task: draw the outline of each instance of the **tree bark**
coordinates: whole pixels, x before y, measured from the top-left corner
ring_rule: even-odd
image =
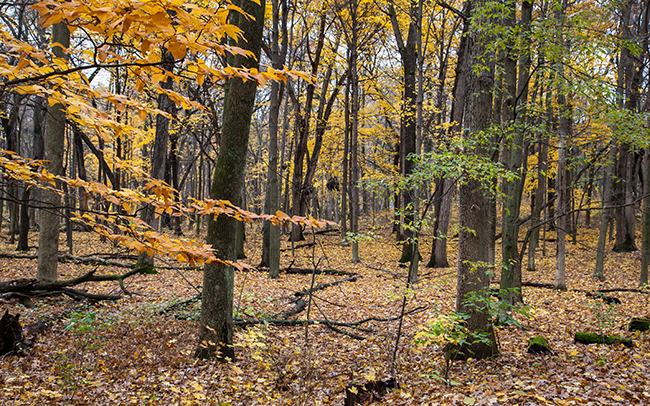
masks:
[[[256,83],[252,81],[245,82],[237,77],[227,81],[224,101],[221,150],[214,168],[214,174],[210,198],[240,202],[243,186],[251,118],[255,101]],[[201,358],[216,358],[221,361],[233,361],[235,354],[232,344],[233,322],[233,297],[234,267],[207,263],[204,268],[199,344],[194,356]],[[246,42],[239,45],[252,52],[256,59],[246,58],[240,55],[233,57],[232,66],[250,68],[257,67],[260,54],[264,21],[265,1],[261,0],[259,5],[252,1],[242,0],[234,3],[255,19],[248,19],[238,14],[234,14],[234,23],[242,29]],[[208,224],[207,243],[211,245],[221,259],[235,260],[235,242],[233,237],[236,233],[237,220],[226,216],[210,217]]]

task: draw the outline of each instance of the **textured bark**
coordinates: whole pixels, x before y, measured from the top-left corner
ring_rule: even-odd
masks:
[[[56,209],[42,209],[40,215],[39,243],[37,273],[37,279],[41,281],[57,281],[58,250],[60,217]],[[64,106],[57,104],[48,107],[44,145],[44,150],[47,170],[52,174],[60,176],[64,174],[63,167],[63,159],[65,139],[65,119]],[[54,25],[52,29],[52,43],[57,43],[66,48],[70,46],[70,32],[65,21]],[[60,196],[54,192],[42,190],[42,200],[45,206],[57,207],[60,202]],[[59,59],[64,57],[63,49],[59,46],[55,46],[52,51]]]
[[[489,210],[491,198],[477,179],[469,179],[460,186],[460,199],[459,203],[460,221],[456,310],[468,315],[466,322],[469,332],[487,334],[490,343],[479,342],[468,345],[455,352],[455,358],[470,358],[480,359],[492,356],[498,352],[489,314],[481,307],[471,301],[474,296],[481,298],[488,295],[489,281],[487,265],[490,257],[490,248],[489,239],[493,238],[488,225],[490,218]],[[490,123],[493,80],[493,70],[483,65],[477,74],[469,74],[467,93],[467,107],[464,126],[467,130],[466,137],[474,137],[488,128]],[[468,40],[470,66],[484,64],[483,59],[486,52],[486,43],[489,38],[482,38],[475,28],[473,21]],[[478,156],[488,156],[488,151],[483,147],[477,146],[466,153]],[[485,0],[476,3],[478,9],[485,4]],[[477,18],[475,23],[479,23],[481,19]]]
[[[223,199],[235,202],[240,201],[243,187],[251,118],[255,101],[256,83],[239,79],[228,79],[226,86],[223,113],[222,137],[221,150],[215,165],[211,194],[211,199]],[[233,360],[235,354],[232,345],[233,321],[233,301],[234,267],[219,265],[209,263],[204,268],[199,345],[194,356],[201,358],[216,358],[221,361]],[[231,64],[238,67],[257,68],[260,54],[265,10],[264,0],[259,5],[251,1],[243,0],[237,4],[246,12],[252,15],[254,19],[247,19],[236,14],[235,22],[243,31],[246,43],[239,45],[253,53],[256,59],[235,56]],[[213,247],[220,258],[233,260],[235,256],[235,239],[237,220],[224,216],[209,218],[207,241]]]

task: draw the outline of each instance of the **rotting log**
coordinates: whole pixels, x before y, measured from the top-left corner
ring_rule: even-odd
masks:
[[[606,344],[610,345],[617,344],[622,344],[629,348],[633,348],[634,344],[632,340],[616,336],[609,336],[596,334],[592,333],[576,332],[574,338],[574,343],[593,344]]]
[[[629,331],[638,331],[642,332],[647,331],[650,329],[650,320],[647,318],[632,318],[632,319],[629,326]]]

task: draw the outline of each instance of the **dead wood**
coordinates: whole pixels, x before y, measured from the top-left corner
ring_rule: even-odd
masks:
[[[374,321],[377,322],[386,322],[398,320],[402,315],[387,318],[371,317],[360,320],[351,322],[338,322],[327,320],[316,320],[294,319],[289,320],[281,319],[245,319],[238,318],[234,320],[234,324],[240,326],[248,326],[266,324],[280,326],[291,326],[302,327],[306,325],[323,325],[336,332],[358,340],[364,340],[366,337],[342,329],[347,328],[372,333],[374,330],[361,327],[363,324]],[[420,306],[405,312],[403,316],[420,312],[428,308],[424,306]]]
[[[356,275],[356,274],[348,278],[333,282],[327,283],[322,283],[310,289],[307,289],[294,293],[294,297],[302,297],[307,296],[317,291],[321,290],[347,282],[353,282],[358,281],[356,280],[362,276]]]
[[[96,270],[91,271],[86,274],[73,279],[51,282],[42,282],[35,279],[20,279],[4,282],[0,282],[0,298],[7,299],[11,298],[32,297],[47,296],[59,294],[65,294],[75,299],[88,299],[97,301],[102,300],[117,300],[122,297],[119,295],[109,295],[93,294],[80,290],[73,289],[74,286],[88,282],[118,281],[122,292],[128,295],[132,294],[124,287],[123,281],[133,275],[146,273],[148,271],[143,268],[137,268],[120,275],[95,275]]]
[[[132,268],[134,265],[125,262],[109,260],[97,257],[83,257],[60,253],[59,254],[58,258],[60,262],[64,262],[69,261],[77,263],[96,265],[100,265],[113,266],[125,268]],[[0,258],[17,259],[38,259],[38,254],[20,254],[0,253]]]

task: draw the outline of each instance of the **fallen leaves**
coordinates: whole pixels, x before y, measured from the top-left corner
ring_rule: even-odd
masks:
[[[24,324],[69,306],[80,315],[58,321],[53,328],[38,338],[28,357],[4,359],[0,365],[0,404],[130,404],[233,405],[342,404],[345,384],[388,378],[391,351],[397,332],[398,322],[370,322],[367,340],[358,341],[332,332],[324,326],[312,325],[305,340],[305,328],[262,326],[235,330],[237,361],[228,365],[195,360],[198,303],[183,310],[187,320],[159,314],[162,309],[196,294],[174,269],[162,268],[157,275],[138,275],[125,282],[135,295],[118,303],[85,308],[66,298],[38,299],[35,309],[24,309],[14,301],[0,303],[0,310],[20,311]],[[613,332],[633,338],[638,347],[632,350],[596,344],[588,346],[573,343],[574,330],[598,331],[592,301],[579,292],[556,292],[548,289],[524,288],[525,301],[533,308],[533,318],[520,320],[524,329],[503,326],[497,330],[502,354],[494,359],[452,363],[449,385],[437,378],[444,369],[444,359],[437,345],[422,347],[414,342],[419,326],[441,314],[447,314],[454,307],[455,281],[454,269],[421,269],[422,281],[408,299],[410,306],[428,305],[431,311],[409,315],[404,321],[396,368],[402,389],[387,393],[382,402],[387,405],[500,405],[543,404],[566,405],[641,404],[650,402],[647,386],[650,373],[650,339],[647,333],[629,333],[620,330],[631,316],[648,316],[647,297],[631,292],[620,292],[622,303],[613,317]],[[350,251],[340,245],[340,235],[320,237],[315,253],[330,269],[359,273],[358,280],[320,290],[313,299],[311,319],[325,317],[334,322],[349,322],[371,316],[389,318],[399,314],[404,283],[390,275],[359,264],[349,265]],[[236,272],[234,311],[261,317],[286,311],[293,293],[310,288],[312,275],[282,274],[279,280],[270,280],[261,272]],[[360,255],[368,264],[401,275],[406,271],[392,265],[400,253],[387,231],[371,243],[360,244]],[[608,281],[602,287],[632,287],[635,282],[635,254],[612,254]],[[595,290],[601,287],[589,278],[590,256],[570,254],[567,281],[583,289]],[[89,233],[76,233],[74,253],[80,256],[101,252],[127,255]],[[33,276],[35,262],[24,259],[1,260],[6,280]],[[556,356],[526,355],[527,338],[535,335],[546,336]],[[554,277],[549,270],[555,254],[551,251],[539,258],[540,272],[525,272],[524,279],[547,283]],[[296,249],[295,259],[288,250],[282,253],[282,264],[309,269],[313,259],[311,249]],[[247,253],[253,262],[260,257],[258,223],[249,223]],[[85,274],[95,268],[62,262],[60,272],[68,278]],[[97,317],[88,319],[87,333],[75,334],[71,322],[82,319],[91,309]],[[117,288],[115,282],[103,282],[87,286],[92,293],[105,293]],[[340,275],[317,274],[315,284],[336,282]],[[196,286],[201,284],[201,272],[182,271],[185,277]],[[120,273],[109,267],[100,267],[98,273]],[[4,253],[14,248],[1,245]],[[452,240],[450,261],[455,253]],[[35,246],[35,233],[30,244]]]

